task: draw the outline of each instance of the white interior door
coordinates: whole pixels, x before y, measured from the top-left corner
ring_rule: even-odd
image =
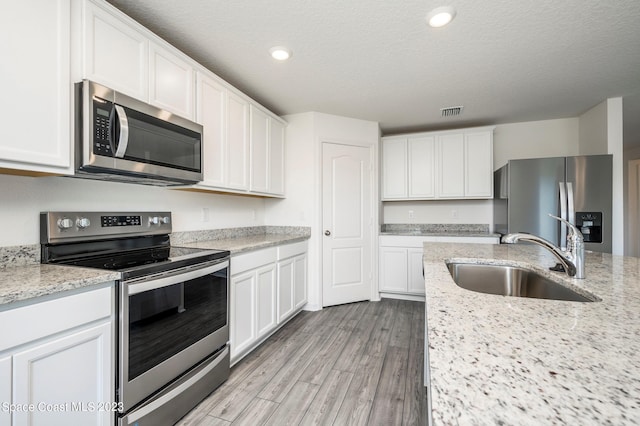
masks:
[[[323,270],[323,306],[327,306],[371,299],[372,276],[372,244],[371,229],[372,223],[371,190],[372,186],[370,148],[330,143],[323,143],[323,256],[322,266]]]

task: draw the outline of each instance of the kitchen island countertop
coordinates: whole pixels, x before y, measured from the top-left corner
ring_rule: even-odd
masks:
[[[640,424],[640,259],[596,253],[586,253],[586,279],[578,280],[546,269],[556,263],[552,255],[538,246],[443,243],[426,243],[424,253],[428,354],[433,424],[509,424],[528,425],[551,424]],[[553,276],[577,290],[595,295],[601,301],[585,303],[490,295],[461,289],[453,281],[444,262],[452,260],[475,263],[494,263],[528,267],[544,275]]]

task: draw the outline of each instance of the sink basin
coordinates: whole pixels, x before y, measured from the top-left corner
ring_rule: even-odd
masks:
[[[572,290],[533,271],[518,267],[510,266],[462,263],[451,262],[447,265],[453,279],[459,287],[476,292],[508,296],[524,297],[570,301],[592,302],[596,299],[587,297]]]

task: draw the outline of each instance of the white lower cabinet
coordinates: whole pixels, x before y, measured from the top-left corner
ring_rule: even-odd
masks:
[[[241,352],[252,344],[257,339],[256,326],[256,280],[255,271],[251,271],[231,277],[230,283],[231,287],[231,314],[230,331],[231,353],[232,357]]]
[[[423,260],[424,244],[430,242],[447,242],[470,243],[499,244],[499,237],[495,236],[477,237],[429,236],[404,236],[382,235],[379,239],[379,292],[385,297],[409,298],[417,300],[424,297],[425,291],[425,282],[423,274]]]
[[[103,288],[0,312],[0,321],[3,340],[0,346],[0,374],[3,378],[0,384],[0,402],[9,404],[9,412],[0,409],[0,424],[29,425],[112,425],[115,419],[115,412],[105,408],[115,400],[114,387],[114,294],[113,285]],[[19,411],[18,407],[28,407]]]
[[[290,244],[258,250],[232,257],[231,261],[230,298],[230,329],[231,363],[234,364],[256,347],[265,339],[294,316],[307,302],[307,241]]]
[[[257,306],[257,337],[259,338],[266,335],[277,326],[277,305],[276,296],[277,292],[276,269],[275,264],[270,264],[256,270]]]
[[[294,258],[294,286],[293,290],[294,296],[294,309],[296,310],[302,308],[308,302],[307,293],[307,261],[306,246],[305,248],[305,252],[299,255]]]
[[[291,258],[278,262],[278,321],[282,321],[292,314],[294,307],[293,299],[294,279],[294,263],[292,258]]]
[[[12,359],[11,355],[6,355],[0,358],[0,404],[12,402],[11,393],[12,379],[11,381],[12,373],[11,369],[12,367]],[[5,410],[4,407],[0,407],[0,425],[7,425],[11,424],[11,413],[9,410]]]

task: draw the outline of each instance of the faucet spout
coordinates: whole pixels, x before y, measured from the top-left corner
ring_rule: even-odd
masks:
[[[562,265],[569,276],[573,277],[577,275],[577,269],[575,264],[566,255],[562,250],[549,241],[545,239],[532,234],[524,233],[513,233],[502,236],[501,242],[507,244],[514,244],[520,241],[530,242],[541,246],[545,248],[555,255],[555,256]]]
[[[549,250],[560,262],[569,276],[579,279],[585,278],[584,267],[585,263],[584,258],[584,239],[579,229],[569,222],[563,219],[550,214],[549,216],[560,221],[567,225],[569,231],[567,235],[567,251],[563,250],[544,238],[532,234],[520,232],[504,235],[501,239],[501,243],[513,244],[519,241],[525,241],[537,244]]]

